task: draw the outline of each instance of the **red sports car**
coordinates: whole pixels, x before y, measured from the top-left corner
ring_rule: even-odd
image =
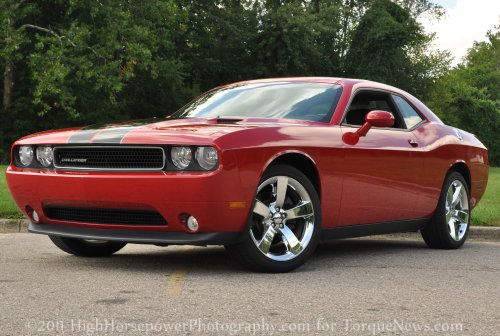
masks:
[[[118,251],[128,243],[158,244],[223,245],[243,265],[254,270],[270,272],[284,272],[296,268],[308,260],[321,238],[340,238],[397,232],[420,231],[429,247],[451,249],[460,247],[467,237],[471,211],[484,193],[488,176],[488,153],[484,145],[472,134],[446,125],[416,98],[399,89],[371,81],[333,78],[280,78],[241,82],[220,87],[209,91],[166,118],[43,132],[22,138],[13,144],[7,180],[17,205],[30,218],[29,231],[47,235],[63,251],[79,256],[106,256]]]

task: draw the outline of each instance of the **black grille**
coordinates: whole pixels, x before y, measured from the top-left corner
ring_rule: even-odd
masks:
[[[99,170],[161,170],[164,166],[164,150],[160,147],[143,147],[121,146],[86,146],[84,147],[56,147],[54,150],[54,159],[56,168],[92,169]]]
[[[101,224],[143,225],[161,226],[167,224],[164,218],[157,212],[149,210],[114,209],[106,208],[89,208],[79,207],[57,206],[46,206],[44,209],[45,214],[49,219],[65,221],[83,222]]]

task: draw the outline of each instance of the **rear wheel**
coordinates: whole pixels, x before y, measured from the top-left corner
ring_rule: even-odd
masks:
[[[83,257],[99,257],[110,256],[124,247],[126,243],[115,242],[83,239],[60,237],[61,236],[49,236],[53,243],[62,250],[67,253]]]
[[[470,199],[468,186],[463,176],[456,172],[452,172],[446,177],[435,214],[431,221],[421,232],[424,240],[429,247],[444,249],[455,249],[461,247],[464,243],[467,237],[470,224]]]
[[[225,247],[239,263],[250,269],[263,272],[285,272],[293,270],[303,264],[312,254],[318,242],[321,222],[321,212],[319,198],[314,187],[305,175],[295,168],[284,165],[271,166],[264,175],[257,189],[252,213],[249,219],[249,225],[245,232],[241,243]]]

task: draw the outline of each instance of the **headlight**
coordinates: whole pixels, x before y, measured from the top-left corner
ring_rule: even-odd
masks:
[[[21,146],[18,151],[19,159],[20,163],[24,166],[26,167],[30,165],[32,163],[33,159],[33,148],[30,146]]]
[[[36,152],[37,161],[44,167],[48,167],[52,164],[53,160],[53,151],[51,147],[43,146],[39,147],[37,147]]]
[[[190,164],[192,160],[192,151],[190,147],[187,147],[183,146],[181,147],[172,147],[171,152],[171,158],[173,163],[177,168],[182,169],[186,169]]]
[[[195,156],[196,160],[200,167],[206,170],[210,170],[214,168],[217,164],[218,160],[218,155],[216,150],[212,147],[198,147],[196,151]]]

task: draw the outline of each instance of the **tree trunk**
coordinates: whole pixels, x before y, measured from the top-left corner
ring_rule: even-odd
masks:
[[[340,43],[340,66],[343,72],[346,73],[346,67],[345,69],[347,52],[349,46],[348,45],[349,29],[351,17],[353,13],[354,8],[352,0],[346,0],[343,4],[343,12],[342,33]]]
[[[3,95],[3,108],[5,111],[9,109],[11,105],[12,101],[12,91],[14,83],[14,66],[11,62],[7,61],[4,71]]]
[[[320,13],[320,0],[316,0],[314,1],[315,13]]]

